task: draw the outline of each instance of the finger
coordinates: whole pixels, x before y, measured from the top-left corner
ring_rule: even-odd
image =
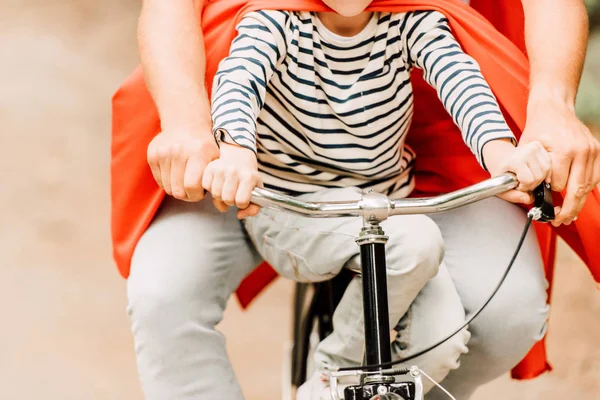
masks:
[[[158,186],[162,188],[162,182],[161,177],[160,166],[158,160],[158,153],[155,147],[149,146],[147,154],[147,161],[151,170],[154,179],[158,185]]]
[[[592,190],[597,187],[600,183],[600,142],[595,139],[590,139],[593,141],[592,146],[591,157],[590,157],[592,165],[592,175],[590,184],[592,185]]]
[[[571,158],[565,155],[551,155],[552,171],[552,181],[551,186],[554,191],[562,192],[565,188],[570,175],[570,172],[572,160]]]
[[[551,180],[552,164],[552,160],[549,154],[545,150],[540,152],[536,155],[539,164],[542,169],[544,175],[543,180],[547,183],[551,183],[552,179]]]
[[[214,179],[215,172],[215,168],[213,162],[206,167],[202,179],[202,186],[205,190],[210,192],[212,188],[212,184]]]
[[[533,173],[528,165],[520,165],[516,168],[513,168],[511,172],[515,173],[519,182],[519,186],[517,188],[518,191],[524,192],[528,192],[534,189],[535,185],[535,178]]]
[[[252,192],[257,185],[255,181],[251,179],[244,179],[240,183],[235,200],[235,205],[241,210],[245,209],[250,206],[252,196]]]
[[[213,204],[217,210],[223,213],[228,211],[229,207],[222,201],[213,197]]]
[[[554,227],[558,227],[562,224],[560,222],[556,220],[556,216],[561,213],[561,208],[560,206],[556,206],[555,205],[554,210],[555,219],[551,221],[551,223]]]
[[[171,171],[170,178],[172,193],[174,197],[181,200],[185,200],[187,198],[186,193],[184,186],[184,178],[186,167],[186,159],[181,157],[177,157],[171,160]]]
[[[240,183],[240,180],[237,174],[230,171],[225,177],[222,192],[222,201],[229,206],[235,206],[236,193],[238,192],[238,187]]]
[[[509,202],[519,204],[529,204],[533,203],[534,199],[532,194],[527,192],[523,192],[516,190],[512,190],[497,196]]]
[[[212,196],[218,200],[222,200],[222,191],[224,183],[224,175],[223,171],[219,169],[219,170],[215,171],[211,187],[209,190]]]
[[[259,206],[255,204],[251,204],[251,205],[244,209],[238,211],[237,216],[238,219],[244,219],[244,218],[256,216],[260,211],[260,206]]]
[[[593,166],[593,171],[591,181],[592,189],[597,188],[600,183],[600,144],[596,143],[595,146],[596,146],[595,155],[592,160]]]
[[[206,161],[198,157],[192,156],[187,160],[183,182],[187,200],[195,202],[203,199],[205,195],[205,191],[203,185],[203,178],[205,174],[205,170],[207,165]],[[209,186],[212,183],[212,178],[210,178]]]
[[[567,224],[571,222],[575,216],[577,216],[584,204],[587,194],[585,182],[586,163],[583,157],[576,157],[571,167],[570,175],[567,184],[565,197],[560,214],[556,218],[557,221],[563,224]]]
[[[162,183],[162,186],[166,193],[170,195],[172,194],[171,184],[170,180],[171,176],[171,164],[169,155],[168,151],[163,149],[159,149],[159,164]]]
[[[536,155],[532,160],[527,162],[527,165],[533,177],[533,181],[530,187],[526,188],[529,190],[533,190],[536,187],[542,182],[543,182],[546,177],[546,173],[543,167],[540,163]]]
[[[594,188],[593,184],[592,184],[594,172],[594,158],[592,153],[593,145],[590,140],[587,156],[586,154],[586,159],[585,176],[584,181],[585,189],[586,193],[590,193]]]

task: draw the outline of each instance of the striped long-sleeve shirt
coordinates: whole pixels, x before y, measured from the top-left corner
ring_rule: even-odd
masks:
[[[372,189],[396,197],[408,196],[414,185],[411,169],[415,155],[403,144],[412,119],[413,103],[410,73],[414,67],[424,70],[424,77],[437,91],[440,99],[461,130],[464,140],[482,164],[482,147],[490,141],[501,138],[514,138],[503,117],[497,103],[476,62],[462,51],[451,31],[444,15],[433,11],[402,13],[375,13],[363,31],[354,37],[341,37],[326,29],[314,12],[259,11],[246,15],[238,26],[238,35],[232,44],[229,56],[222,61],[213,86],[212,111],[216,140],[237,144],[256,152],[263,181],[267,188],[293,194],[307,193],[326,188],[353,186]]]

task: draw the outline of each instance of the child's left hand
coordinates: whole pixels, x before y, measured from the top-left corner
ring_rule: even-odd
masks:
[[[515,189],[498,196],[510,202],[517,203],[529,204],[533,202],[533,198],[532,191],[544,181],[550,183],[551,175],[551,159],[548,153],[542,145],[538,142],[532,142],[516,147],[510,142],[505,140],[495,140],[486,144],[483,150],[483,156],[487,169],[493,176],[497,176],[507,172],[511,172],[515,174],[519,182],[519,186]]]

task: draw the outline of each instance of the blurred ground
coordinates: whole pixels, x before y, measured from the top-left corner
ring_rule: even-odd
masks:
[[[0,150],[0,169],[3,189],[0,193],[0,316],[0,399],[97,400],[141,399],[125,307],[124,283],[118,276],[111,260],[108,220],[109,97],[118,84],[137,62],[135,51],[135,26],[138,2],[80,0],[76,1],[3,0],[0,6]],[[480,390],[476,400],[537,399],[571,399],[590,400],[600,398],[600,348],[595,340],[600,336],[600,298],[581,263],[570,253],[561,249],[549,346],[555,371],[535,381],[522,383],[502,378]],[[249,400],[277,399],[280,392],[280,364],[284,341],[289,335],[290,284],[280,280],[247,313],[242,313],[233,301],[221,329],[227,334],[231,356]]]

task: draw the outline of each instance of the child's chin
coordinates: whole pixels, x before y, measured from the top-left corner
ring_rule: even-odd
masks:
[[[335,10],[338,14],[344,17],[348,18],[357,16],[366,10],[363,8],[355,8],[349,7],[351,8],[344,9],[339,11]]]

